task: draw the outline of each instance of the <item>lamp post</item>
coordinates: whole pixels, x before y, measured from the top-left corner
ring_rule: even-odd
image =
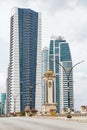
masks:
[[[68,93],[68,111],[67,118],[71,118],[73,116],[71,116],[70,103],[70,75],[74,67],[75,67],[81,63],[84,62],[83,60],[77,63],[73,66],[70,68],[69,72],[67,72],[67,71],[63,65],[58,62],[55,63],[59,64],[60,68],[61,66],[64,71],[67,79],[67,83]],[[54,61],[52,58],[51,61]]]

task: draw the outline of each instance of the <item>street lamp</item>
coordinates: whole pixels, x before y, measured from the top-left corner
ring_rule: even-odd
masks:
[[[67,71],[63,65],[58,62],[55,63],[59,64],[59,67],[60,65],[63,69],[65,73],[67,79],[67,83],[68,93],[68,111],[67,118],[71,118],[72,117],[70,113],[71,113],[70,108],[70,83],[69,85],[70,81],[70,78],[69,80],[70,76],[70,75],[74,67],[83,62],[85,62],[83,60],[77,63],[73,66],[71,68],[68,73]],[[52,58],[51,61],[54,61]]]

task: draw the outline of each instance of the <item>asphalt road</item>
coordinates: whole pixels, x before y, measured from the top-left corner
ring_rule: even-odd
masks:
[[[0,118],[0,130],[87,130],[87,123],[84,123],[73,121],[69,119],[65,120],[57,119],[52,119],[37,117],[7,117],[3,118]]]

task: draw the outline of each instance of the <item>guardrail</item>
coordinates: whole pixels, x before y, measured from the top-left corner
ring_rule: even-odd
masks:
[[[87,115],[87,113],[71,113],[72,117],[86,117]],[[58,114],[58,117],[63,117],[67,115],[68,114]]]

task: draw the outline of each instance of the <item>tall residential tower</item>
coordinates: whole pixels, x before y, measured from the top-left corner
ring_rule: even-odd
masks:
[[[42,64],[41,69],[41,74],[42,76],[40,77],[44,77],[43,76],[47,71],[49,67],[48,64],[49,66],[48,60],[49,62],[48,57],[48,53],[49,55],[48,48],[46,47],[44,47],[41,54],[41,66]],[[44,82],[42,78],[42,104],[44,104],[44,97],[45,99],[44,90],[45,92],[44,87]]]
[[[9,81],[8,85],[7,100],[9,100],[8,104],[9,108],[8,108],[10,112],[17,112],[22,111],[24,110],[26,106],[30,106],[30,108],[35,108],[39,110],[40,112],[41,108],[41,66],[41,18],[40,13],[38,13],[30,9],[13,8],[11,12],[10,32],[10,60],[8,76],[8,81]]]
[[[68,82],[67,76],[68,78],[69,77],[70,97],[70,107],[72,110],[73,106],[73,101],[72,103],[73,97],[73,75],[71,70],[70,77],[69,75],[68,77],[71,68],[72,68],[72,62],[71,55],[69,47],[69,44],[61,37],[52,36],[51,40],[50,41],[49,56],[49,65],[50,69],[54,72],[56,76],[54,84],[56,89],[54,90],[55,92],[55,101],[57,104],[57,108],[58,112],[62,112],[62,110],[64,107],[67,111],[68,109],[68,84],[67,86]],[[65,72],[66,70],[66,74]]]

